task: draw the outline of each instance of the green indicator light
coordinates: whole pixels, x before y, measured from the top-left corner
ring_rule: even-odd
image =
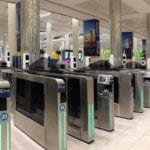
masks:
[[[92,122],[93,120],[92,127],[92,133],[94,137],[95,127],[95,119],[94,115],[95,117],[94,112],[94,105],[92,105]]]
[[[59,120],[58,123],[59,121],[59,150],[66,150],[67,149],[66,142],[66,114],[65,110],[63,111],[59,110],[59,118],[58,116]],[[65,106],[66,108],[66,105]]]
[[[66,137],[67,139],[66,135],[66,131],[67,133],[66,128],[66,112],[64,112],[64,150],[68,149],[67,148],[67,144]]]
[[[59,110],[59,150],[61,150],[62,144],[61,146],[62,140],[61,142],[62,136],[62,121],[61,112]]]
[[[95,126],[94,121],[94,105],[90,105],[89,103],[88,108],[88,134],[89,140],[93,135],[94,137],[94,130]]]
[[[90,116],[91,114],[90,109],[90,105],[88,105],[88,135],[90,139],[91,135],[91,129]]]
[[[2,125],[0,123],[0,150],[2,150]]]
[[[11,149],[10,148],[10,122],[7,122],[7,150]]]

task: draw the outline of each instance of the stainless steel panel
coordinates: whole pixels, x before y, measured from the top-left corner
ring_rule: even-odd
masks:
[[[68,116],[68,134],[69,134],[87,143],[90,143],[94,141],[94,96],[93,79],[94,78],[90,77],[75,75],[64,75],[67,77],[67,81],[70,77],[70,79],[78,79],[80,82],[80,91],[81,95],[79,95],[79,96],[81,100],[81,109],[80,111],[81,115],[80,119],[77,119],[71,116]]]
[[[120,72],[119,77],[119,108],[120,112],[119,113],[121,114],[117,114],[115,115],[123,118],[132,119],[133,117],[133,90],[131,84],[131,77],[132,77],[131,73],[128,73]]]
[[[46,149],[49,150],[55,150],[62,149],[60,150],[66,149],[66,133],[63,135],[61,135],[59,130],[63,130],[62,132],[64,133],[64,129],[65,131],[66,129],[66,122],[61,122],[61,125],[60,123],[61,119],[65,119],[63,118],[59,119],[59,109],[60,105],[59,104],[61,103],[59,98],[58,91],[58,82],[59,84],[60,85],[65,83],[61,81],[63,80],[57,80],[59,79],[52,80],[48,79],[46,80],[45,81],[45,93],[46,97],[45,102],[45,118],[44,118],[46,133],[45,132],[46,140]],[[60,147],[63,146],[60,144],[64,143],[63,144],[65,143],[64,147]],[[65,140],[63,142],[58,140],[61,138],[61,140]],[[61,126],[65,124],[65,126]],[[66,103],[65,106],[66,108]],[[66,116],[66,111],[65,114]],[[62,143],[59,143],[60,142]]]
[[[104,97],[98,100],[98,106],[97,119],[98,117],[96,127],[109,131],[115,130],[114,129],[114,104],[113,106],[114,101],[113,96],[110,96],[109,100],[108,97]]]
[[[150,108],[150,82],[146,81],[144,85],[144,107],[146,108]]]
[[[95,133],[94,113],[94,95],[93,78],[91,77],[83,77],[87,80],[82,80],[82,86],[81,86],[83,90],[82,93],[82,99],[85,100],[81,102],[81,107],[82,105],[81,112],[81,117],[82,115],[81,124],[81,138],[88,142],[89,143],[93,141],[94,141]]]
[[[59,92],[58,93],[58,89],[60,85],[64,85],[64,83],[62,79],[46,77],[44,76],[33,75],[25,73],[15,73],[15,78],[18,78],[26,80],[33,82],[42,83],[44,84],[45,94],[44,92],[45,98],[45,102],[44,121],[44,125],[43,127],[29,118],[25,116],[17,111],[16,110],[14,118],[15,122],[15,125],[22,130],[40,144],[48,150],[58,150],[56,149],[62,150],[66,150],[66,104],[61,102],[61,96]],[[64,107],[64,111],[60,110],[61,105],[62,103]],[[29,125],[28,127],[25,125]]]
[[[81,111],[80,109],[81,114],[81,118],[78,120],[71,116],[68,116],[68,134],[81,140],[85,142],[90,143],[94,141],[94,92],[93,83],[94,85],[93,77],[84,75],[74,74],[60,74],[44,72],[39,72],[35,71],[34,73],[50,77],[54,77],[63,78],[65,81],[66,79],[66,86],[67,88],[68,80],[71,79],[78,79],[80,82],[80,91],[81,95],[77,95],[81,98]]]
[[[118,103],[114,103],[114,115],[116,116],[120,116],[120,108]]]
[[[45,147],[45,127],[41,126],[27,117],[17,111],[15,111],[14,122],[15,125],[25,133],[37,142],[44,147]]]
[[[143,82],[144,82],[143,78],[143,74],[140,72],[136,72],[134,73],[135,77],[135,92],[134,107],[134,111],[137,112],[142,113],[144,109],[144,87],[142,86],[144,86]]]
[[[101,70],[103,71],[90,71],[89,70],[88,75],[92,74],[95,79],[100,74],[113,75],[113,77],[117,77],[119,82],[119,102],[118,104],[114,104],[114,114],[115,116],[124,118],[128,119],[132,119],[133,117],[133,91],[132,87],[131,82],[132,75],[129,70],[117,71],[105,71]]]

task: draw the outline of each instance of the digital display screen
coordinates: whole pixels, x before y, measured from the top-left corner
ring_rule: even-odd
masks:
[[[71,50],[64,50],[63,55],[63,59],[66,60],[71,60],[73,57],[73,51]]]
[[[85,20],[84,23],[84,56],[100,56],[100,37],[99,24],[99,20],[93,19],[91,20]]]
[[[69,59],[69,52],[67,50],[64,55],[64,59]]]
[[[99,82],[105,82],[106,81],[106,77],[101,76],[99,80],[101,81]]]
[[[70,58],[69,59],[73,58],[73,52],[70,52]]]
[[[82,58],[82,54],[83,53],[79,52],[78,57],[79,60],[83,59]]]

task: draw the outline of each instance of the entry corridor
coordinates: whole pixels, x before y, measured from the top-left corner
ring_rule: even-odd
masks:
[[[95,142],[89,145],[84,143],[69,136],[68,136],[67,140],[68,144],[68,150],[150,150],[150,109],[146,109],[145,108],[144,113],[135,113],[134,115],[134,119],[132,120],[128,120],[119,118],[115,118],[115,131],[113,132],[108,132],[101,130],[96,129],[95,134]],[[45,150],[42,148],[18,129],[16,127],[12,126],[12,150]]]

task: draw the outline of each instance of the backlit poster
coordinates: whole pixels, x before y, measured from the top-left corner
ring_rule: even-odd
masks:
[[[146,45],[147,47],[146,43],[147,45],[146,39],[143,39],[142,41],[142,45],[143,57],[146,58]]]
[[[84,55],[87,56],[100,56],[100,37],[99,33],[100,35],[99,26],[99,21],[95,19],[91,19],[93,20],[88,20],[84,21]]]
[[[17,21],[16,25],[17,23],[17,28],[16,26],[17,30],[17,52],[20,52],[21,50],[21,3],[20,2],[16,4],[16,23]]]
[[[133,33],[131,32],[123,32],[122,35],[122,46],[123,54],[125,51],[127,59],[132,59],[133,51]]]

